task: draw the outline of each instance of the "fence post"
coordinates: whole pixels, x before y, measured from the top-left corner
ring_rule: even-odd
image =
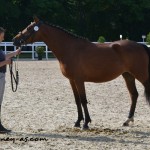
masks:
[[[34,42],[32,45],[32,60],[34,60]]]
[[[5,55],[7,52],[6,41],[5,44]]]
[[[48,48],[46,44],[46,58],[48,61]]]

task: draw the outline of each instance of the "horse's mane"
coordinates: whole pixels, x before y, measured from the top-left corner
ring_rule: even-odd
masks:
[[[45,24],[54,28],[56,28],[64,32],[73,37],[85,40],[88,40],[88,38],[80,36],[69,31],[65,29],[64,28],[57,25],[51,24],[47,22],[44,22]]]

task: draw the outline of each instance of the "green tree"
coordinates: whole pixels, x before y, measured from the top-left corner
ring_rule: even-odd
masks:
[[[118,40],[121,33],[126,37],[130,37],[131,40],[141,40],[141,34],[147,34],[149,31],[150,21],[149,23],[150,17],[149,13],[150,9],[150,0],[128,0],[124,1],[118,0],[74,0],[0,0],[0,18],[1,20],[0,25],[7,29],[6,40],[11,40],[13,36],[29,24],[32,20],[32,15],[37,14],[43,20],[54,24],[59,25],[79,35],[84,36],[88,38],[92,41],[96,41],[99,34],[104,35],[109,41]]]

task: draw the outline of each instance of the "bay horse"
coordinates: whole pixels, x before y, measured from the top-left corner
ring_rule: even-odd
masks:
[[[131,100],[131,105],[128,118],[123,124],[124,126],[128,126],[130,122],[134,122],[134,114],[136,106],[138,96],[138,92],[135,83],[135,78],[144,85],[146,99],[149,105],[150,103],[150,53],[149,48],[145,45],[140,44],[133,41],[127,40],[122,40],[106,44],[93,43],[86,39],[75,35],[65,30],[60,27],[48,24],[43,22],[35,16],[34,18],[34,22],[27,26],[23,31],[19,33],[13,38],[13,42],[15,46],[19,46],[39,41],[45,42],[59,61],[61,71],[64,76],[69,79],[72,89],[77,107],[78,114],[78,118],[74,126],[76,127],[80,127],[80,122],[84,119],[83,129],[88,129],[90,125],[88,125],[91,120],[88,109],[87,105],[87,101],[85,87],[84,82],[91,82],[100,83],[109,81],[114,79],[121,75],[122,75],[126,83],[127,88],[130,94]],[[84,110],[84,116],[82,110]]]

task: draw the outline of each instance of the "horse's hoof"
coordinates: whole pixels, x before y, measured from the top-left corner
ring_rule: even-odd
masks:
[[[129,126],[129,124],[125,122],[126,123],[123,123],[124,128],[125,127]]]
[[[74,127],[79,128],[81,128],[80,123],[75,123]]]
[[[88,130],[89,128],[89,126],[87,125],[83,125],[82,130]]]
[[[81,126],[79,125],[74,125],[74,128],[81,128]]]
[[[128,118],[127,121],[124,122],[123,126],[128,126],[132,123],[130,122],[134,123],[134,118],[132,117],[133,118]]]

